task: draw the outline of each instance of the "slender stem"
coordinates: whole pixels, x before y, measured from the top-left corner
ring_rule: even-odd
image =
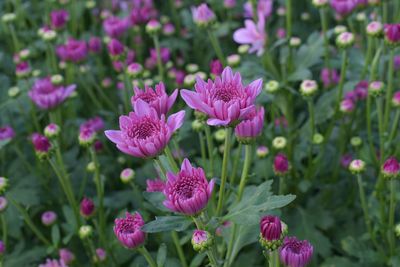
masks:
[[[257,0],[251,0],[251,5],[254,21],[257,22],[258,20],[257,4]]]
[[[264,67],[270,72],[271,72],[275,79],[279,79],[280,77],[279,73],[274,63],[273,62],[270,54],[269,51],[266,51],[263,55],[263,59]]]
[[[130,102],[129,93],[132,89],[131,81],[127,73],[127,72],[125,67],[124,76],[124,83],[123,96],[123,100],[125,111],[125,112],[129,112],[131,109]]]
[[[206,148],[204,140],[204,137],[202,132],[200,132],[198,133],[200,146],[201,152],[202,164],[205,165],[206,161]]]
[[[210,176],[213,177],[214,173],[214,164],[213,166],[214,158],[214,150],[213,141],[211,135],[210,127],[207,125],[205,125],[205,129],[207,145],[208,152],[209,156],[209,160]]]
[[[397,109],[396,112],[394,120],[391,131],[389,137],[388,142],[389,146],[390,144],[394,139],[396,136],[398,129],[397,130],[400,117],[400,109]]]
[[[157,267],[157,265],[148,251],[143,245],[141,248],[140,246],[137,250],[144,256],[150,267]]]
[[[361,176],[359,173],[357,176],[357,180],[359,189],[359,193],[361,205],[364,213],[364,220],[369,234],[372,239],[373,237],[373,233],[370,218],[368,211],[369,210],[367,205],[364,188]]]
[[[181,245],[180,242],[178,234],[174,231],[172,231],[171,234],[171,236],[175,245],[178,255],[178,256],[183,267],[187,267],[188,266],[187,264],[185,255]]]
[[[214,50],[218,58],[223,65],[226,66],[226,61],[220,45],[219,41],[216,37],[212,29],[207,29],[208,35]]]
[[[390,198],[389,217],[388,237],[388,239],[390,247],[390,255],[393,256],[395,255],[395,243],[394,224],[396,205],[396,190],[395,179],[391,179],[390,182]]]
[[[216,258],[216,257],[213,252],[213,250],[207,250],[207,252],[206,252],[208,257],[210,261],[210,265],[214,267],[217,267],[218,265]]]
[[[11,24],[9,24],[9,29],[10,31],[15,53],[19,52],[19,42],[13,25]]]
[[[311,143],[313,138],[313,137],[315,133],[315,129],[314,108],[314,104],[312,99],[308,99],[307,103],[308,105],[308,109],[310,118],[310,122],[311,138]]]
[[[286,0],[286,30],[288,41],[292,36],[292,0]]]
[[[247,144],[246,146],[245,144],[245,158],[243,167],[242,172],[241,179],[238,192],[238,197],[237,199],[239,203],[243,195],[244,189],[248,179],[248,173],[251,165],[252,155],[252,145]]]
[[[346,76],[347,67],[348,59],[347,51],[345,48],[342,53],[342,61],[341,68],[340,79],[338,87],[338,91],[337,100],[336,104],[335,113],[338,112],[343,95],[343,91],[344,83]]]
[[[393,93],[394,73],[394,58],[395,56],[394,49],[390,49],[389,65],[388,76],[388,85],[386,95],[386,103],[384,116],[383,127],[386,132],[389,121],[391,108],[391,101]]]
[[[230,148],[230,141],[232,129],[228,127],[228,128],[225,129],[226,134],[225,138],[224,151],[221,176],[221,181],[219,193],[219,197],[217,206],[217,210],[216,212],[217,216],[220,216],[222,212],[224,201],[225,187],[227,176],[228,168],[228,164]]]
[[[383,110],[383,102],[382,104],[383,99],[381,97],[377,97],[376,100],[376,105],[378,116],[378,122],[379,136],[379,140],[380,148],[379,146],[380,156],[380,162],[382,162],[384,158],[384,133]]]
[[[234,159],[232,168],[232,172],[230,176],[230,182],[231,186],[234,186],[236,181],[236,177],[237,169],[239,165],[239,161],[242,151],[242,145],[240,142],[238,145],[236,154]]]
[[[155,164],[158,168],[162,175],[164,180],[165,180],[166,171],[164,167],[159,159],[160,158],[155,158],[154,160]]]
[[[1,217],[2,229],[2,240],[4,243],[6,247],[8,243],[8,232],[7,223],[4,213],[2,213],[0,217]]]
[[[225,254],[225,260],[224,267],[228,267],[231,260],[232,253],[234,245],[236,239],[235,239],[238,228],[237,230],[237,225],[238,224],[234,223],[232,229],[232,234],[228,244],[226,256]]]
[[[153,39],[156,51],[157,56],[157,60],[158,74],[160,77],[161,81],[165,80],[164,79],[164,74],[162,62],[161,58],[160,47],[159,39],[157,34],[154,34],[153,37]]]
[[[174,158],[173,157],[173,156],[170,149],[169,149],[168,145],[167,145],[164,150],[164,152],[170,164],[172,169],[174,172],[178,172],[179,170],[179,168]]]
[[[324,49],[325,53],[324,60],[324,64],[325,68],[329,68],[329,42],[327,34],[328,28],[328,24],[327,17],[325,13],[325,8],[321,8],[319,12],[320,14],[321,24],[323,36],[324,44]]]
[[[371,36],[368,36],[367,41],[367,52],[365,61],[363,70],[361,75],[361,79],[362,81],[365,77],[370,66],[372,54],[373,44],[373,40]]]

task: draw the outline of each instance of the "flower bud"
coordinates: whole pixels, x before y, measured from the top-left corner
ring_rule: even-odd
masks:
[[[301,83],[300,88],[300,93],[305,97],[312,97],[316,93],[318,89],[318,85],[316,81],[312,80],[305,80]]]
[[[246,44],[242,44],[244,45],[240,45],[238,48],[238,53],[240,54],[244,54],[248,53],[248,52],[250,48],[250,46]]]
[[[130,182],[134,179],[135,175],[135,174],[134,170],[130,168],[127,168],[123,170],[122,171],[120,175],[120,178],[123,183],[126,184]]]
[[[8,201],[7,200],[4,196],[0,196],[0,212],[2,212],[6,209],[8,205]]]
[[[341,101],[340,106],[339,108],[341,112],[348,114],[353,112],[355,108],[355,106],[354,102],[350,99],[345,99]]]
[[[265,158],[269,153],[269,149],[265,146],[259,146],[256,151],[257,156],[260,158]]]
[[[368,24],[366,28],[366,31],[368,35],[374,37],[378,37],[382,35],[383,33],[383,26],[381,22],[377,21],[373,21]]]
[[[187,64],[185,68],[188,73],[195,73],[199,70],[199,66],[197,64],[191,63],[189,64]]]
[[[51,211],[47,211],[43,213],[41,217],[41,222],[42,220],[43,225],[47,226],[51,226],[52,225],[56,222],[57,218],[57,214],[55,212]]]
[[[92,8],[96,7],[96,1],[92,0],[89,0],[85,2],[85,7],[88,9],[94,9]]]
[[[204,128],[204,122],[203,122],[199,120],[195,119],[192,123],[192,129],[197,132],[201,132]]]
[[[383,92],[385,88],[385,84],[383,82],[379,81],[374,81],[369,84],[368,91],[371,95],[372,96],[376,97],[381,95]]]
[[[15,98],[19,95],[21,91],[20,91],[19,87],[15,86],[13,87],[11,87],[8,91],[8,96],[11,98]]]
[[[313,144],[319,145],[323,143],[324,141],[324,137],[323,135],[319,133],[315,133],[312,139]]]
[[[297,37],[291,37],[289,41],[289,46],[295,48],[300,46],[301,44],[301,39]]]
[[[58,85],[62,84],[64,79],[62,75],[58,74],[51,76],[51,83],[54,85]]]
[[[79,137],[78,137],[80,145],[88,147],[92,145],[94,142],[96,137],[96,133],[92,128],[88,127],[84,127],[83,129],[80,129]]]
[[[277,137],[275,137],[272,142],[272,145],[275,149],[280,150],[284,149],[286,147],[287,141],[285,137],[279,136]]]
[[[57,33],[56,32],[52,30],[47,30],[49,31],[45,31],[42,36],[42,37],[44,41],[48,41],[48,42],[52,41],[57,37]]]
[[[283,231],[283,227],[282,223],[278,217],[276,216],[268,215],[261,218],[260,223],[260,237],[259,241],[263,248],[264,248],[269,251],[273,251],[280,247],[283,241],[283,239],[285,235]]]
[[[79,232],[79,236],[81,239],[85,239],[89,238],[92,234],[93,233],[93,229],[92,226],[88,225],[84,225],[80,227]]]
[[[400,223],[396,225],[395,228],[395,232],[396,236],[400,238]]]
[[[225,129],[218,129],[214,134],[215,139],[219,142],[223,142],[224,141],[226,137],[226,133]]]
[[[117,159],[117,162],[122,165],[126,163],[126,161],[125,157],[121,156],[120,155]]]
[[[88,173],[93,173],[95,171],[96,167],[96,166],[95,162],[92,161],[88,163],[86,167],[86,171],[90,172]]]
[[[189,74],[185,76],[184,81],[184,85],[188,86],[189,87],[193,87],[193,86],[195,83],[195,79],[196,79],[195,75],[191,74]]]
[[[304,13],[301,13],[301,20],[304,21],[309,21],[311,17],[310,13],[306,12],[302,12]]]
[[[93,215],[95,210],[95,206],[92,200],[88,198],[84,197],[80,204],[80,213],[85,219],[89,218]]]
[[[59,251],[59,256],[62,261],[66,264],[71,264],[75,259],[75,255],[69,250],[65,248],[61,248]]]
[[[356,18],[357,21],[360,22],[364,22],[366,19],[366,14],[363,12],[359,12],[361,13],[357,13]]]
[[[290,169],[290,165],[288,160],[285,154],[281,153],[280,153],[275,156],[273,166],[274,173],[279,176],[283,176],[287,174],[288,173]]]
[[[227,62],[228,66],[235,67],[239,65],[241,60],[241,58],[239,54],[234,54],[227,57]]]
[[[384,163],[381,168],[381,172],[385,178],[390,179],[395,178],[399,175],[400,169],[400,164],[395,157],[391,156],[393,157],[389,157]]]
[[[392,106],[396,108],[399,108],[400,106],[400,91],[398,91],[394,93],[392,99]]]
[[[16,14],[14,13],[5,13],[2,17],[2,21],[5,23],[10,23],[14,21],[15,21],[16,17]]]
[[[0,241],[0,257],[3,256],[4,252],[5,254],[6,247],[3,241],[1,239]]]
[[[328,4],[328,0],[312,0],[312,4],[317,8],[322,8],[327,6]]]
[[[55,138],[59,135],[60,131],[60,127],[56,124],[55,123],[51,123],[45,127],[44,132],[45,136],[50,139]]]
[[[362,173],[365,169],[366,165],[365,162],[359,159],[356,159],[350,162],[349,169],[353,174],[357,174]]]
[[[334,31],[335,35],[339,35],[347,31],[347,27],[343,25],[337,25],[334,29]]]
[[[286,8],[282,6],[278,7],[277,11],[277,15],[282,17],[286,15]]]
[[[3,194],[6,190],[8,187],[8,179],[5,177],[0,177],[0,194]]]
[[[267,82],[264,87],[264,90],[268,93],[274,94],[275,93],[280,89],[280,85],[278,81],[274,80],[270,80],[272,81]]]
[[[354,137],[352,137],[350,141],[351,145],[355,147],[358,147],[362,145],[362,139],[360,137],[356,136]]]
[[[36,133],[33,133],[31,137],[32,144],[33,144],[36,155],[40,160],[42,160],[48,157],[48,155],[52,147],[50,142],[48,138],[40,134]]]
[[[127,67],[126,71],[129,76],[135,78],[139,76],[142,73],[143,69],[142,65],[138,63],[132,63]]]
[[[106,251],[102,248],[97,248],[95,252],[96,252],[96,255],[94,261],[97,262],[105,262],[106,258],[107,254],[106,256]]]
[[[195,251],[201,252],[206,250],[212,246],[214,239],[212,235],[208,232],[203,230],[195,230],[192,237],[191,242]]]
[[[154,19],[151,19],[146,25],[146,32],[151,35],[159,33],[161,29],[161,25],[159,21]]]
[[[344,32],[340,34],[339,34],[337,38],[336,39],[336,43],[339,48],[345,49],[350,47],[353,46],[355,40],[354,35],[353,33],[349,32]]]

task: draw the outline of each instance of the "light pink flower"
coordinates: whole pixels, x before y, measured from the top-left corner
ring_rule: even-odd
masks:
[[[256,137],[260,135],[262,131],[264,123],[264,108],[260,107],[258,110],[254,109],[245,120],[244,120],[235,127],[235,133],[239,140],[240,139],[245,139],[249,138],[251,139]]]
[[[39,264],[39,267],[68,267],[64,262],[63,260],[49,259],[47,259],[45,263],[41,264]]]
[[[113,142],[115,143],[118,149],[127,154],[141,158],[154,157],[161,153],[168,143],[173,133],[180,128],[184,121],[185,111],[181,111],[171,115],[167,120],[163,113],[160,117],[156,110],[140,98],[134,104],[134,112],[130,112],[128,116],[120,116],[120,130],[109,130],[105,131],[105,135]]]
[[[196,7],[192,7],[192,14],[194,22],[199,25],[206,25],[211,22],[215,19],[215,15],[213,11],[207,6],[208,5],[204,3]]]
[[[112,16],[103,21],[103,26],[104,30],[107,34],[109,36],[112,38],[117,38],[124,34],[129,27],[130,25],[129,20],[125,18],[120,19],[122,18]]]
[[[264,49],[267,39],[265,28],[265,17],[261,16],[256,25],[253,20],[249,20],[249,19],[245,21],[245,27],[239,29],[234,32],[233,37],[234,41],[240,44],[251,44],[250,53],[256,52],[259,57],[264,51]]]
[[[154,179],[147,179],[146,182],[147,187],[146,188],[146,192],[163,192],[163,191],[165,187],[165,183],[162,179],[158,178]]]
[[[188,90],[181,90],[181,95],[184,100],[191,108],[207,114],[209,118],[207,122],[210,125],[216,126],[218,125],[227,126],[235,121],[245,119],[254,107],[255,98],[260,94],[262,87],[262,79],[255,80],[245,87],[242,83],[240,73],[233,73],[231,67],[226,67],[223,72],[221,77],[217,77],[214,82],[209,79],[208,82],[203,81],[200,77],[196,76],[195,92]]]
[[[257,11],[259,19],[261,17],[263,17],[265,19],[269,17],[270,16],[272,12],[273,2],[272,0],[259,0],[257,6]],[[244,10],[244,17],[247,18],[252,18],[253,16],[253,9],[251,4],[248,0],[243,6]]]

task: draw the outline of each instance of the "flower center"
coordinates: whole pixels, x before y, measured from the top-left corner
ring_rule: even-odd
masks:
[[[298,254],[301,252],[302,248],[302,242],[298,242],[299,241],[295,242],[292,242],[289,246],[290,249],[293,253]]]
[[[151,91],[149,91],[144,93],[139,96],[138,97],[147,103],[151,103],[153,101],[157,99],[157,95],[153,92]]]
[[[234,99],[241,97],[240,96],[239,92],[235,86],[231,84],[223,84],[221,88],[217,88],[217,89],[214,93],[213,98],[216,100],[220,100],[226,103],[227,103],[233,100]]]
[[[130,138],[145,139],[152,136],[157,132],[159,131],[160,127],[157,123],[153,121],[149,118],[144,118],[143,120],[134,125],[129,129],[127,133]]]
[[[190,199],[192,197],[196,190],[199,184],[199,183],[194,177],[188,176],[182,176],[175,185],[174,191],[182,198],[186,199]]]

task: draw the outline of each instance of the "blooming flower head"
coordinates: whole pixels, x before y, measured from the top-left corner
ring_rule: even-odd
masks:
[[[141,215],[137,212],[131,214],[127,212],[125,218],[119,218],[115,219],[114,232],[117,238],[123,246],[129,249],[133,249],[143,244],[145,240],[145,233],[141,229],[144,224],[144,221]]]
[[[261,135],[264,123],[264,109],[265,108],[261,107],[257,109],[255,109],[249,114],[247,118],[238,124],[235,128],[235,134],[239,141],[242,142],[247,143],[250,141],[254,140],[257,136]]]
[[[203,168],[193,168],[188,159],[185,158],[181,166],[181,170],[176,174],[169,172],[167,174],[167,181],[164,192],[166,199],[163,203],[165,207],[175,212],[182,213],[186,215],[194,215],[198,213],[207,205],[208,201],[211,196],[215,181],[213,179],[208,183]]]
[[[337,71],[334,69],[323,68],[321,71],[320,75],[320,79],[321,79],[325,88],[336,85],[339,81],[340,77]]]
[[[245,27],[239,29],[234,32],[233,37],[234,41],[240,44],[248,44],[252,46],[249,50],[249,53],[257,52],[258,57],[264,52],[265,44],[266,46],[267,36],[265,30],[265,17],[261,16],[256,24],[253,20],[247,19],[245,22]]]
[[[155,178],[157,179],[147,179],[146,182],[147,187],[146,188],[146,192],[163,192],[165,188],[165,181],[159,178]]]
[[[350,172],[352,172],[354,174],[358,174],[364,171],[365,171],[366,166],[365,162],[359,159],[355,159],[350,162],[349,167]]]
[[[60,10],[55,10],[50,13],[51,27],[56,30],[58,30],[64,27],[67,22],[69,18],[69,14],[68,11],[62,9]]]
[[[132,3],[133,4],[130,15],[130,20],[133,25],[135,25],[145,23],[151,19],[157,16],[157,10],[154,8],[152,0],[133,0]]]
[[[395,23],[397,24],[386,24],[384,27],[385,38],[386,42],[390,44],[395,46],[400,44],[400,23]]]
[[[0,141],[3,141],[14,138],[15,137],[15,133],[12,127],[7,125],[6,126],[0,127]]]
[[[104,122],[102,118],[98,116],[97,116],[88,120],[80,125],[80,129],[82,130],[85,128],[89,128],[96,132],[97,132],[101,131],[104,127]]]
[[[160,117],[162,114],[166,115],[173,105],[175,101],[178,94],[177,88],[169,97],[166,92],[164,83],[160,81],[160,83],[156,85],[154,89],[146,85],[144,91],[137,87],[134,88],[134,95],[131,99],[132,105],[139,99],[143,100],[156,110]]]
[[[76,89],[76,85],[70,85],[66,87],[60,86],[55,86],[51,81],[50,76],[45,78],[37,79],[31,89],[28,93],[28,95],[31,99],[39,108],[44,109],[51,109],[56,107],[66,100],[72,93]]]
[[[356,0],[331,0],[330,3],[331,7],[333,8],[336,13],[342,17],[349,15],[357,6],[357,4],[358,4]]]
[[[59,250],[59,256],[62,261],[66,264],[72,263],[75,259],[75,256],[69,249],[63,248]]]
[[[273,165],[273,169],[276,175],[284,175],[288,173],[290,167],[289,162],[285,154],[281,153],[280,153],[275,156]]]
[[[288,237],[284,239],[283,244],[279,250],[280,258],[285,265],[289,267],[303,267],[307,265],[311,260],[313,253],[313,246],[306,240],[302,240],[304,241],[299,240],[295,237]]]
[[[51,211],[47,211],[42,214],[41,219],[42,223],[46,226],[50,226],[50,225],[54,224],[57,219],[57,214],[55,212]]]
[[[271,0],[259,0],[257,4],[257,9],[258,17],[261,18],[267,19],[271,14],[272,13],[273,1]],[[253,9],[250,1],[249,1],[245,3],[243,7],[244,9],[244,17],[247,18],[254,18]]]
[[[120,18],[115,16],[111,16],[109,17],[103,21],[103,27],[106,34],[112,38],[117,38],[123,35],[129,27],[130,25],[129,20],[125,18]]]
[[[262,89],[262,80],[259,79],[246,86],[242,84],[240,73],[232,73],[232,69],[230,67],[226,67],[222,73],[222,77],[216,77],[215,81],[209,80],[207,82],[203,81],[200,77],[196,77],[195,92],[187,90],[181,90],[181,96],[190,107],[209,116],[207,123],[210,125],[219,126],[227,126],[239,120],[245,119],[254,108],[255,98],[258,96]]]
[[[86,41],[76,40],[70,37],[66,43],[66,44],[58,46],[56,49],[56,53],[59,57],[60,59],[64,61],[68,61],[76,63],[83,61],[86,57],[88,52]]]
[[[37,156],[42,159],[46,157],[50,151],[51,147],[51,144],[48,138],[38,133],[35,133],[31,135],[31,140],[33,145]]]
[[[400,171],[400,164],[394,156],[390,157],[386,160],[381,168],[381,171],[385,178],[393,178],[397,177]]]
[[[68,267],[64,262],[61,258],[61,260],[51,259],[47,259],[45,263],[41,264],[39,264],[39,267]]]
[[[88,218],[92,216],[95,210],[95,206],[92,200],[91,199],[84,197],[80,204],[80,212],[83,217]]]
[[[192,13],[193,19],[196,24],[200,26],[206,26],[215,20],[216,17],[213,11],[209,8],[207,4],[203,3],[197,7],[192,7]]]
[[[112,40],[108,43],[107,48],[110,55],[110,56],[115,58],[121,56],[124,52],[124,47],[122,43],[116,39],[110,39]]]
[[[141,99],[137,99],[134,103],[134,112],[130,112],[128,116],[120,116],[120,130],[109,130],[105,131],[106,136],[113,142],[115,143],[118,149],[127,154],[141,158],[154,157],[161,153],[168,143],[173,133],[180,128],[184,120],[185,111],[178,112],[169,116],[167,120],[164,114],[159,115],[156,110],[147,103]]]
[[[209,232],[202,230],[198,230],[196,229],[193,234],[192,237],[191,242],[195,251],[203,251],[209,248],[213,243],[213,237]]]
[[[102,42],[100,38],[98,37],[91,37],[88,42],[88,47],[89,51],[93,53],[97,53],[101,51],[102,46]]]

